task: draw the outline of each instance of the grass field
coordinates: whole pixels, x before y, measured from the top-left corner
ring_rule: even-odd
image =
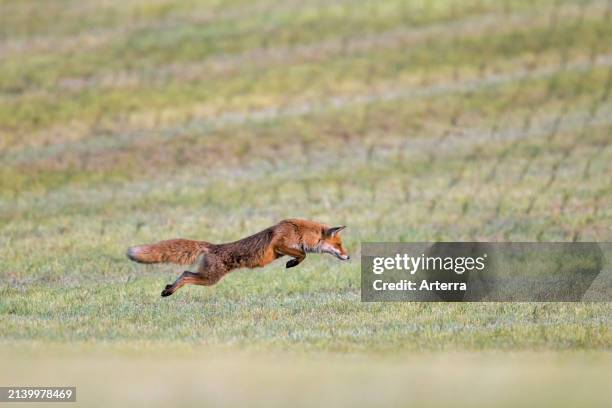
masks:
[[[574,407],[578,401],[610,406],[602,390],[612,371],[611,303],[368,304],[359,302],[359,244],[368,241],[612,241],[612,40],[612,2],[606,1],[441,0],[437,1],[310,0],[60,1],[0,0],[0,356],[0,385],[53,383],[78,385],[80,404],[100,406],[128,398],[138,404],[243,404],[263,398],[269,404],[369,405],[378,399],[390,405],[403,405],[408,397],[422,405],[485,405],[496,394],[500,405],[514,405],[530,399]],[[349,225],[343,237],[354,261],[343,264],[328,256],[309,256],[301,266],[287,271],[282,261],[262,270],[234,272],[213,288],[187,287],[168,299],[158,294],[183,269],[179,267],[135,265],[124,256],[126,247],[178,236],[217,242],[236,240],[289,216]]]

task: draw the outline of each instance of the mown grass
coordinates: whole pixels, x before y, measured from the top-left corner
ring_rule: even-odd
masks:
[[[601,95],[600,85],[608,76],[609,68],[594,68],[589,74],[589,82],[583,84],[584,73],[577,69],[524,81],[518,85],[525,89],[517,94],[515,81],[505,84],[484,84],[477,94],[470,94],[473,85],[466,81],[466,87],[439,92],[429,87],[422,88],[422,95],[409,93],[398,97],[399,101],[384,101],[386,91],[382,91],[380,97],[364,103],[357,97],[345,99],[348,107],[325,109],[313,104],[314,113],[284,118],[281,110],[277,119],[262,122],[243,113],[241,121],[253,122],[248,133],[231,124],[200,126],[194,121],[180,128],[169,127],[146,132],[130,131],[116,136],[108,135],[94,140],[51,145],[49,150],[42,149],[26,150],[15,155],[8,153],[6,159],[17,161],[20,165],[15,169],[6,169],[3,176],[6,188],[3,192],[11,195],[24,190],[24,185],[31,183],[30,189],[47,186],[51,189],[96,177],[112,180],[131,180],[149,176],[157,177],[157,172],[149,170],[147,163],[153,161],[158,165],[172,166],[179,161],[195,164],[199,161],[231,163],[241,167],[249,166],[255,161],[276,156],[298,160],[307,148],[309,154],[336,145],[335,149],[348,140],[385,133],[386,144],[397,144],[408,131],[416,137],[432,139],[440,130],[440,123],[424,123],[423,118],[435,118],[442,123],[456,121],[451,129],[479,127],[483,133],[493,128],[517,128],[529,110],[553,111],[566,108],[570,94],[572,107],[586,112]],[[293,135],[291,144],[282,143],[288,133]],[[140,150],[139,156],[126,151],[127,147]],[[602,103],[598,108],[603,116],[608,106]],[[266,143],[253,143],[253,131],[257,140],[266,140]],[[508,110],[509,102],[521,108]],[[457,114],[459,107],[467,111],[461,115]],[[34,156],[39,159],[34,163],[30,162]],[[318,137],[321,131],[327,138]]]
[[[527,396],[574,406],[568,385],[579,379],[589,403],[607,405],[597,381],[610,375],[610,303],[367,304],[359,302],[359,244],[364,241],[504,240],[521,241],[609,241],[612,237],[610,54],[610,4],[605,2],[427,1],[262,2],[62,2],[0,1],[0,272],[0,347],[13,371],[0,370],[0,382],[51,381],[44,373],[64,361],[58,377],[83,388],[83,405],[114,404],[126,397],[133,403],[168,404],[171,398],[161,391],[139,399],[121,388],[105,396],[93,386],[103,378],[113,377],[103,390],[128,381],[138,390],[191,388],[199,366],[208,393],[184,393],[175,403],[245,403],[227,394],[228,387],[249,389],[244,395],[262,396],[253,389],[277,383],[289,390],[268,402],[281,405],[297,393],[301,400],[319,404],[323,398],[302,395],[298,390],[351,390],[360,379],[389,394],[383,402],[398,405],[404,396],[390,377],[415,378],[414,387],[405,389],[420,405],[435,405],[458,399],[481,406],[486,401],[465,393],[477,381],[509,405],[524,402]],[[182,268],[131,264],[124,255],[127,246],[175,237],[199,238],[218,243],[238,239],[289,216],[349,225],[344,238],[354,260],[346,265],[329,257],[312,255],[299,267],[287,271],[281,261],[262,270],[234,272],[213,288],[187,287],[168,299],[159,298],[160,291]],[[361,393],[337,392],[337,404],[367,405],[375,395],[363,389]],[[500,384],[523,389],[545,377],[542,393],[510,394]],[[159,374],[163,366],[173,374],[168,387],[160,386],[142,367]],[[125,360],[116,363],[125,376],[111,376],[104,353]],[[233,367],[244,375],[215,377],[220,367]],[[464,365],[457,378],[440,374]],[[78,367],[96,375],[75,377]]]
[[[609,26],[601,15],[601,7],[595,7],[585,18],[587,22],[577,25],[575,21],[561,21],[551,34],[547,19],[541,17],[534,19],[529,12],[522,11],[522,20],[530,23],[519,25],[521,32],[504,30],[496,34],[494,26],[474,38],[466,23],[467,38],[458,43],[452,34],[459,30],[449,28],[448,34],[437,40],[409,44],[409,52],[401,52],[396,45],[389,50],[370,49],[366,54],[338,52],[321,61],[315,52],[310,61],[291,58],[280,66],[264,67],[239,62],[232,64],[241,71],[212,75],[208,66],[195,67],[206,75],[194,75],[189,68],[178,66],[158,84],[147,79],[146,72],[156,69],[146,68],[145,72],[136,70],[136,86],[129,85],[122,87],[87,87],[76,92],[61,88],[56,90],[51,84],[61,84],[75,77],[87,78],[88,74],[70,71],[88,64],[99,73],[103,69],[101,62],[88,57],[81,61],[72,57],[70,62],[57,71],[58,61],[51,59],[43,66],[16,58],[7,60],[7,71],[0,76],[14,87],[19,78],[25,82],[25,96],[5,102],[2,121],[14,133],[21,129],[30,131],[73,120],[90,123],[103,117],[130,116],[146,111],[166,109],[183,120],[195,103],[221,109],[257,108],[324,94],[337,94],[358,89],[366,80],[369,87],[374,69],[376,82],[391,79],[398,85],[406,77],[412,79],[425,70],[445,73],[449,69],[464,71],[495,61],[500,54],[507,60],[519,55],[530,55],[537,52],[542,59],[548,51],[563,48],[570,58],[573,53],[587,54],[599,38],[608,36]],[[148,67],[139,55],[106,55],[104,51],[95,50],[94,56],[108,61],[135,61]],[[365,37],[361,23],[347,23],[343,27],[359,27],[360,31],[348,39]],[[36,80],[36,75],[43,75],[48,72],[62,77],[49,77],[47,85]],[[164,60],[150,63],[155,67],[168,65],[165,55]],[[573,7],[570,16],[578,17],[580,9]],[[605,56],[607,49],[604,41],[599,52]],[[517,41],[517,37],[529,37],[531,41]],[[170,44],[163,49],[171,48],[176,54],[176,45]],[[269,57],[265,52],[262,56],[252,55],[253,59]],[[391,27],[397,28],[398,22],[391,19]],[[304,93],[304,81],[308,81],[308,92]],[[579,43],[573,41],[577,34],[583,41]],[[144,76],[144,82],[138,83],[138,76]],[[189,45],[201,42],[184,40]],[[33,66],[34,72],[26,72],[29,66]],[[312,27],[312,32],[320,33],[317,27]],[[128,41],[127,47],[138,49]],[[391,13],[389,17],[397,18],[397,13]],[[342,35],[336,33],[336,38],[343,39]],[[121,76],[114,82],[122,83]],[[317,20],[325,21],[324,15]],[[384,14],[379,19],[386,21]],[[186,70],[187,78],[181,75]]]

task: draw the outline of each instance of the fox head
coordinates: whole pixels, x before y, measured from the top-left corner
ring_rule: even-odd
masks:
[[[322,234],[322,238],[320,244],[320,248],[321,252],[329,253],[335,256],[341,260],[349,260],[350,258],[347,251],[343,246],[341,238],[339,234],[347,226],[341,226],[337,227],[332,227],[324,229]]]

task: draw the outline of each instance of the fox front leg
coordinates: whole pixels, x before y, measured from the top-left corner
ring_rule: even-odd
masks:
[[[286,267],[287,269],[290,268],[297,266],[298,264],[302,262],[305,257],[304,257],[300,259],[296,258],[290,260],[286,263]]]
[[[276,251],[279,253],[289,256],[294,257],[286,263],[286,268],[291,268],[296,266],[302,262],[305,259],[306,255],[304,252],[297,249],[287,247],[283,247]]]

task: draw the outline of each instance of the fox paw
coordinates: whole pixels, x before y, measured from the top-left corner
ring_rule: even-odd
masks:
[[[170,296],[173,292],[171,290],[172,285],[166,285],[165,289],[161,292],[161,296],[164,297]]]
[[[300,262],[296,259],[290,259],[286,264],[286,268],[291,268],[298,265],[299,263]]]

